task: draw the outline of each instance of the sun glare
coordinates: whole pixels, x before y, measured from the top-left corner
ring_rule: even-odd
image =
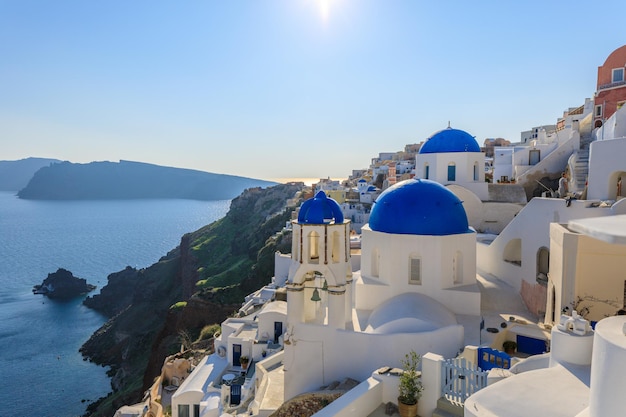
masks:
[[[318,0],[319,2],[320,8],[320,12],[322,20],[325,24],[328,20],[329,16],[330,4],[330,0]]]

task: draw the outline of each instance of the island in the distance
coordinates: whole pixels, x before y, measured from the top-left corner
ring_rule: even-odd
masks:
[[[194,170],[168,167],[145,163],[128,161],[112,162],[105,161],[83,164],[67,162],[55,163],[38,170],[26,186],[17,193],[19,198],[38,200],[88,200],[129,199],[181,199],[204,200],[225,200],[234,198],[247,188],[275,186],[274,182],[230,175],[212,173]]]
[[[42,294],[50,298],[59,299],[66,299],[76,297],[85,294],[94,290],[97,286],[87,283],[86,279],[76,277],[70,271],[60,268],[54,273],[49,273],[42,283],[43,284],[33,286],[33,294]]]

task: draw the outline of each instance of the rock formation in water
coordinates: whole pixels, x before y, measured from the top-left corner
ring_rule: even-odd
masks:
[[[40,285],[35,285],[33,288],[33,293],[38,294],[42,294],[53,299],[66,299],[76,297],[93,291],[96,287],[95,285],[88,284],[85,279],[76,277],[70,271],[60,268],[55,272],[49,274]]]

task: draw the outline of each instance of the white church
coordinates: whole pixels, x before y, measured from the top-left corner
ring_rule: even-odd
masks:
[[[362,230],[361,270],[352,273],[349,246],[349,220],[345,220],[337,203],[320,191],[314,198],[303,203],[297,221],[293,222],[292,262],[287,283],[287,330],[284,336],[284,400],[346,377],[363,380],[377,367],[396,364],[411,349],[420,354],[435,352],[447,357],[454,357],[464,346],[464,327],[457,322],[456,314],[480,316],[480,294],[475,277],[475,233],[469,228],[462,202],[441,184],[427,180],[407,180],[390,187],[378,197],[371,212],[370,221]]]

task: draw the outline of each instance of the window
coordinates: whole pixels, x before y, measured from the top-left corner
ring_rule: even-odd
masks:
[[[620,82],[624,81],[624,68],[617,68],[612,70],[612,83]]]
[[[194,412],[194,416],[192,417],[200,417],[200,405],[198,404],[194,404],[193,406]]]
[[[473,179],[474,181],[478,181],[479,177],[478,170],[478,162],[475,162],[473,169]]]
[[[596,105],[595,108],[595,116],[597,117],[601,117],[603,113],[602,105]]]
[[[422,285],[421,274],[421,259],[416,257],[409,257],[409,284],[418,285]]]
[[[537,268],[537,273],[536,280],[540,285],[546,286],[548,282],[549,264],[549,249],[545,247],[542,247],[538,250],[536,258]]]
[[[540,160],[540,150],[534,149],[536,150],[530,150],[529,153],[529,165],[536,165]]]
[[[456,175],[456,167],[454,163],[452,163],[448,165],[448,176],[447,180],[450,181],[455,181]]]
[[[179,404],[178,407],[178,416],[181,417],[191,417],[189,413],[190,409],[188,404]]]
[[[320,236],[317,232],[313,231],[308,235],[309,241],[309,250],[308,263],[319,263],[319,246]]]
[[[425,179],[429,179],[429,166],[427,163],[425,166]]]

